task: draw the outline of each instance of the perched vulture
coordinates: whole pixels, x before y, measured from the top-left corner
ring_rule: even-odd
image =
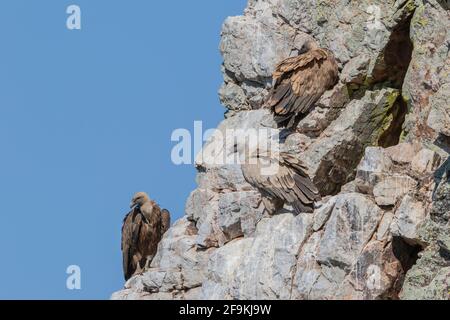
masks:
[[[170,213],[165,209],[161,210],[159,206],[149,198],[147,194],[143,192],[138,192],[133,197],[130,206],[131,210],[124,218],[122,229],[122,239],[121,246],[123,257],[123,268],[125,280],[127,280],[135,274],[142,272],[151,262],[156,253],[158,244],[170,225]]]
[[[336,83],[338,79],[338,67],[336,61],[332,52],[326,49],[319,48],[314,41],[310,40],[306,42],[301,51],[303,53],[295,57],[287,58],[278,64],[273,74],[273,86],[266,101],[265,106],[271,109],[275,116],[275,121],[281,126],[292,128],[296,125],[297,118],[305,116],[326,90],[331,89]]]
[[[305,172],[306,168],[302,162],[297,158],[286,152],[281,152],[276,155],[267,156],[267,153],[262,152],[258,149],[252,153],[246,162],[242,165],[242,169],[244,177],[251,185],[260,190],[265,207],[271,214],[283,207],[284,203],[290,204],[298,214],[304,212],[311,213],[314,209],[314,202],[320,200],[320,195],[314,184]],[[277,163],[273,168],[278,168],[265,173],[263,168],[267,168]]]

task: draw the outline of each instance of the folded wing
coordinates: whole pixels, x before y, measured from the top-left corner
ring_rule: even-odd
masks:
[[[269,108],[274,112],[276,122],[282,125],[287,122],[286,126],[290,127],[294,125],[296,115],[305,116],[326,90],[330,89],[336,82],[338,78],[338,68],[333,54],[329,50],[319,48],[307,52],[304,54],[286,59],[279,64],[273,74],[274,83],[265,106]]]

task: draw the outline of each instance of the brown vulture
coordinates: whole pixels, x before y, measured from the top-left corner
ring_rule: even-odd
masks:
[[[306,212],[307,213],[313,212],[315,202],[321,199],[319,192],[316,187],[307,174],[305,165],[296,157],[288,153],[284,152],[268,155],[269,154],[258,149],[251,153],[249,157],[242,166],[242,171],[245,179],[254,187],[260,190],[265,207],[271,214],[283,207],[284,203],[290,204],[294,209],[298,213]],[[266,168],[273,167],[265,173]]]
[[[291,129],[296,125],[297,119],[305,116],[319,99],[325,91],[330,89],[335,85],[338,80],[338,67],[333,53],[327,49],[319,48],[314,41],[309,40],[302,46],[301,54],[295,57],[287,58],[278,64],[273,74],[273,86],[268,96],[265,106],[271,109],[275,116],[275,120],[279,125]]]
[[[131,211],[125,217],[123,221],[121,246],[123,257],[123,268],[125,280],[127,280],[135,274],[142,272],[151,262],[156,253],[158,244],[162,238],[163,234],[167,231],[170,225],[170,213],[165,209],[161,210],[159,206],[149,198],[147,194],[143,192],[138,192],[133,197],[130,205]]]

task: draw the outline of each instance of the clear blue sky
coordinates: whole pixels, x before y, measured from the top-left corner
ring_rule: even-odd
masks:
[[[193,129],[194,120],[202,120],[206,128],[215,127],[223,117],[224,110],[218,100],[217,91],[221,83],[219,43],[221,26],[226,16],[242,14],[247,0],[152,1],[148,0],[40,0],[2,0],[0,4],[0,237],[0,298],[47,299],[106,299],[123,285],[120,245],[120,230],[123,216],[127,213],[130,198],[135,191],[146,191],[177,218],[183,216],[186,197],[195,187],[195,169],[191,166],[174,166],[169,157],[174,144],[169,138],[175,128]],[[66,8],[71,4],[80,5],[82,12],[82,30],[69,31],[66,27]],[[66,267],[73,264],[80,265],[82,273],[82,290],[66,290]]]

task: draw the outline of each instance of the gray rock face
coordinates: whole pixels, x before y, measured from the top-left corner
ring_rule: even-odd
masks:
[[[255,191],[248,191],[244,192],[238,192],[222,194],[219,199],[219,208],[218,223],[219,227],[227,238],[228,239],[234,239],[243,236],[250,236],[255,232],[256,226],[263,216],[261,208],[260,209],[261,201],[260,194]]]
[[[291,294],[291,286],[293,275],[293,269],[297,261],[298,250],[309,235],[312,221],[311,216],[307,215],[300,215],[296,217],[289,213],[278,215],[272,218],[265,219],[259,223],[252,245],[244,255],[244,258],[236,273],[236,277],[234,281],[234,290],[233,297],[237,299],[289,299]],[[256,265],[254,261],[259,261]],[[280,229],[284,232],[279,233]],[[260,259],[261,255],[264,259]]]
[[[419,151],[421,147],[417,144],[405,143],[399,143],[399,144],[391,147],[386,150],[393,162],[394,162],[401,165],[409,164]]]
[[[426,173],[430,174],[434,172],[438,167],[441,161],[440,156],[435,152],[431,150],[424,148],[417,153],[413,158],[411,162],[411,166],[412,170],[413,170],[419,174],[426,174]]]
[[[367,77],[370,60],[370,56],[364,53],[357,56],[349,61],[344,67],[342,71],[341,77],[341,81],[344,83],[349,84],[362,85]]]
[[[447,161],[442,168],[443,175],[433,197],[434,200],[430,214],[415,230],[419,240],[426,244],[426,248],[415,264],[407,274],[405,280],[400,296],[403,299],[433,299],[448,300],[448,294],[450,289],[450,285],[449,281],[450,277],[450,233],[449,229],[450,205],[450,183],[449,176],[450,166]]]
[[[218,94],[227,111],[226,117],[196,160],[198,186],[187,199],[185,217],[175,223],[164,237],[149,270],[130,279],[122,290],[113,294],[114,299],[448,299],[450,272],[450,198],[449,167],[450,133],[449,116],[450,86],[450,13],[440,2],[433,0],[343,1],[249,0],[244,15],[225,19],[220,48],[224,60],[222,68],[225,81]],[[306,117],[300,121],[296,132],[288,136],[280,146],[281,150],[297,153],[308,167],[308,172],[323,196],[313,213],[295,215],[288,206],[268,216],[260,192],[245,181],[239,163],[227,160],[240,159],[233,142],[250,130],[273,129],[267,138],[271,141],[279,132],[269,111],[261,108],[271,86],[271,76],[276,64],[286,57],[297,55],[304,42],[311,37],[334,52],[340,67],[340,82],[325,93]]]
[[[355,191],[359,191],[368,194],[373,195],[373,190],[374,186],[378,184],[385,175],[386,173],[390,171],[393,166],[393,162],[390,157],[384,149],[380,147],[367,147],[365,151],[365,155],[360,163],[357,168],[356,179],[354,183],[356,188]]]
[[[339,83],[333,89],[326,91],[319,101],[317,103],[316,107],[303,119],[299,123],[297,128],[298,132],[308,137],[315,138],[319,137],[322,132],[330,125],[330,123],[337,119],[343,110],[345,105],[350,101],[348,89],[346,85]]]

